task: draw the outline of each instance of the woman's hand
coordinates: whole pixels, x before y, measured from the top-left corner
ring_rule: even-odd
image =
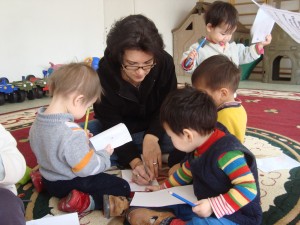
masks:
[[[132,175],[132,180],[136,183],[140,185],[149,185],[152,180],[151,177],[155,176],[150,172],[152,171],[147,170],[144,165],[139,165],[133,170]]]
[[[152,180],[152,177],[154,177],[154,174],[145,166],[140,158],[134,158],[130,163],[130,165],[133,171],[132,172],[132,181],[140,185],[149,185]]]
[[[160,147],[158,142],[158,138],[155,136],[150,134],[146,134],[144,138],[143,145],[143,158],[146,165],[149,169],[152,174],[155,176],[150,179],[152,180],[156,177],[158,177],[158,169],[161,169],[162,165],[162,156]]]
[[[196,206],[192,208],[192,211],[200,217],[209,217],[213,212],[212,208],[208,199],[205,199],[195,202]]]

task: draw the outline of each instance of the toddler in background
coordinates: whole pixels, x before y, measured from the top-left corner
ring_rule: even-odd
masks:
[[[124,180],[118,177],[103,172],[110,167],[110,156],[114,151],[109,145],[102,151],[95,151],[89,141],[89,132],[81,128],[74,120],[78,120],[84,116],[88,107],[98,100],[100,101],[100,97],[102,90],[97,73],[89,66],[84,63],[71,63],[61,67],[53,73],[49,79],[49,87],[52,98],[50,104],[47,108],[43,107],[38,110],[37,116],[30,130],[30,144],[39,164],[44,188],[48,191],[51,196],[61,198],[58,206],[59,210],[67,212],[76,212],[80,213],[91,210],[103,208],[103,195],[107,194],[129,196],[130,192],[129,184]]]
[[[238,22],[238,12],[232,4],[226,2],[218,1],[213,2],[205,13],[204,18],[206,26],[206,43],[203,48],[201,48],[197,51],[195,50],[199,47],[199,43],[195,43],[190,47],[188,51],[184,52],[181,62],[181,65],[184,70],[190,73],[192,73],[202,61],[211,56],[221,54],[226,56],[233,62],[237,65],[249,63],[259,58],[264,52],[263,47],[270,44],[272,39],[271,35],[267,35],[265,41],[246,47],[242,44],[238,44],[234,42],[229,43],[233,35],[237,28]]]

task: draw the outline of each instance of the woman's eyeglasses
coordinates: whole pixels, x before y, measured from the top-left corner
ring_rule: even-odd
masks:
[[[122,67],[127,70],[134,71],[138,71],[136,70],[143,69],[144,71],[148,71],[152,69],[156,64],[157,63],[154,63],[150,65],[140,66],[126,65],[122,64]]]

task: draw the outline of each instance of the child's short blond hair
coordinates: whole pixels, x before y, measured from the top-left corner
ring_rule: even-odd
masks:
[[[51,96],[58,95],[63,95],[67,96],[71,93],[75,93],[75,92],[84,96],[84,104],[92,100],[96,97],[99,101],[102,93],[102,88],[100,82],[97,72],[91,67],[85,63],[81,62],[79,63],[73,63],[67,64],[62,66],[54,72],[51,75],[48,81],[50,93]]]

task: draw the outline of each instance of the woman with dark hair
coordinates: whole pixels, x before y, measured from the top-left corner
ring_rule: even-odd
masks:
[[[173,59],[164,49],[164,44],[162,38],[153,22],[143,15],[130,15],[116,22],[110,31],[107,37],[107,46],[104,53],[104,57],[99,61],[99,67],[97,71],[103,88],[104,95],[100,103],[94,103],[95,120],[91,121],[88,128],[94,135],[119,123],[124,123],[130,131],[133,141],[115,149],[115,153],[110,160],[116,160],[119,165],[125,167],[130,166],[133,170],[133,180],[139,184],[147,184],[158,175],[158,170],[162,164],[162,153],[168,153],[174,149],[171,141],[164,131],[159,121],[159,113],[161,104],[169,92],[177,88],[177,81]],[[180,161],[175,162],[170,162],[170,166],[176,163]]]

